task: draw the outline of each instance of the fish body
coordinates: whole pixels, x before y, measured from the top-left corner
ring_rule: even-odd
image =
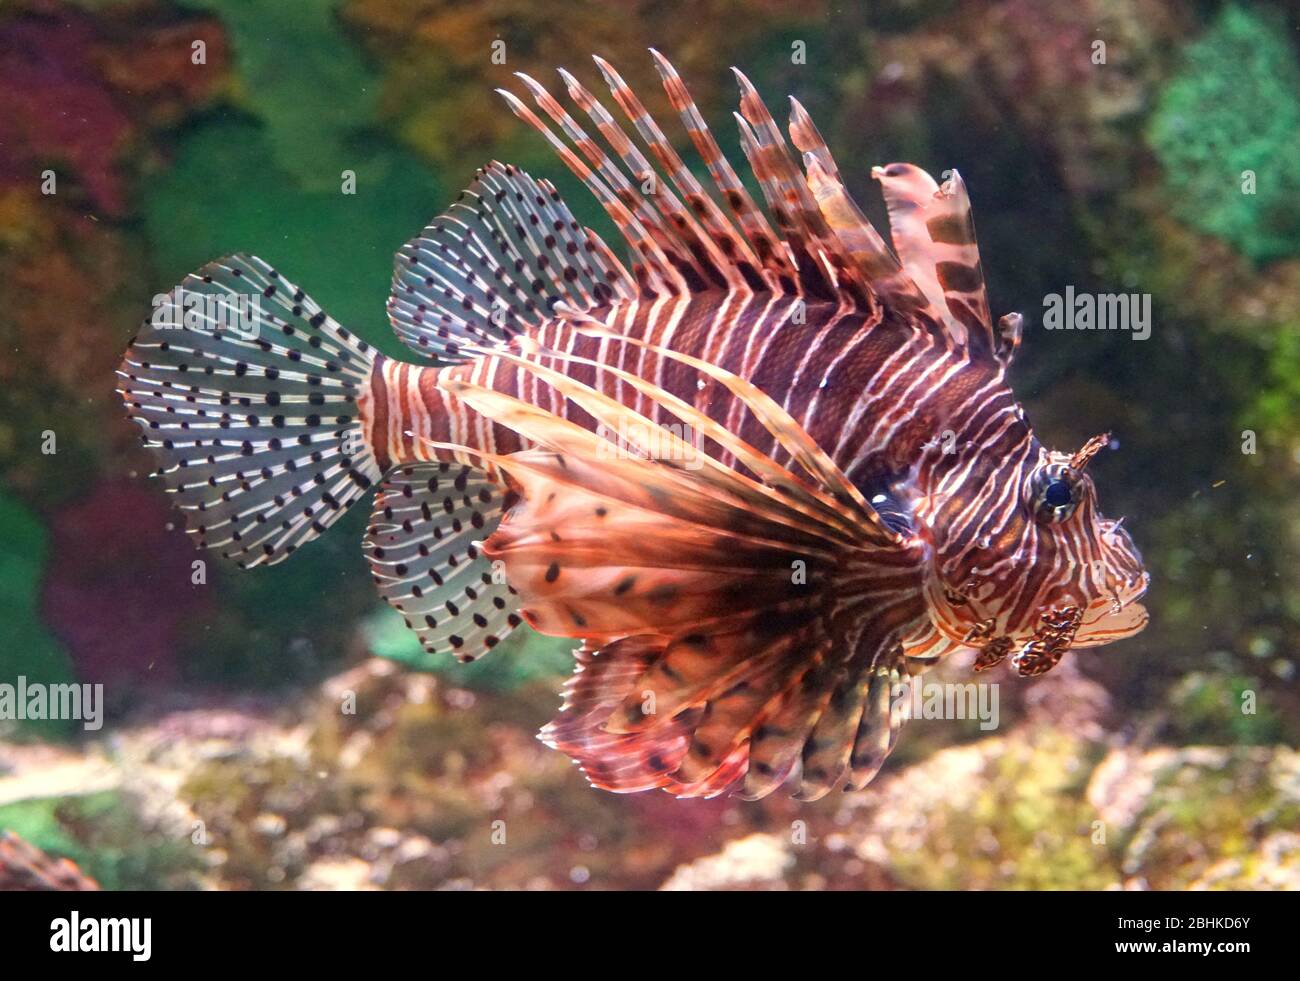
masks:
[[[379,355],[259,258],[236,255],[209,265],[177,288],[182,302],[150,320],[125,356],[122,393],[197,541],[246,565],[279,562],[380,484],[364,546],[378,588],[430,650],[477,658],[525,620],[538,630],[582,640],[562,711],[542,736],[577,760],[595,785],[622,792],[660,787],[684,796],[765,795],[797,774],[801,797],[867,784],[887,756],[908,711],[908,679],[960,651],[981,671],[1008,657],[1023,676],[1048,671],[1070,647],[1100,644],[1141,630],[1147,574],[1126,530],[1099,515],[1087,466],[1106,438],[1072,454],[1050,452],[1036,439],[1006,380],[1022,321],[990,318],[965,188],[955,171],[942,187],[909,163],[875,169],[890,211],[892,250],[848,196],[830,152],[796,101],[788,128],[799,163],[748,80],[741,79],[741,146],[769,207],[760,210],[726,160],[672,67],[656,54],[664,86],[715,186],[707,192],[614,69],[597,59],[613,96],[645,150],[571,74],[561,78],[608,151],[536,81],[520,76],[547,122],[507,92],[514,113],[540,131],[604,207],[627,244],[628,264],[574,219],[552,184],[496,162],[397,256],[388,315],[403,342],[433,363],[413,364]],[[223,331],[219,307],[258,300],[254,330]]]
[[[758,385],[785,409],[859,487],[868,487],[914,467],[921,446],[937,434],[973,425],[974,415],[957,419],[954,412],[962,402],[951,389],[925,383],[927,379],[962,367],[964,384],[993,382],[993,370],[963,367],[961,357],[907,327],[868,326],[866,314],[825,304],[801,305],[799,300],[778,294],[754,294],[740,298],[732,308],[721,311],[712,297],[683,296],[660,303],[632,300],[625,308],[601,307],[588,314],[618,330],[716,364]],[[453,442],[495,453],[511,453],[523,447],[518,435],[504,427],[487,426],[442,387],[441,379],[459,379],[527,399],[535,398],[538,388],[524,369],[489,354],[466,365],[423,367],[381,358],[362,406],[369,443],[379,448],[380,464],[427,462],[438,454],[427,442]],[[756,447],[774,449],[776,440],[719,384],[700,385],[693,372],[643,349],[585,335],[557,318],[528,333],[533,342],[583,360],[564,369],[569,376],[621,400],[626,388],[609,368],[637,372],[726,426]],[[667,408],[629,391],[626,401],[657,425],[673,422]],[[1013,402],[1009,388],[1002,384],[987,393],[988,409]],[[583,418],[575,404],[557,398],[550,407],[559,418]]]

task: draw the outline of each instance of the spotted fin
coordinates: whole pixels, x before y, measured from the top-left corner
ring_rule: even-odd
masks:
[[[119,395],[160,464],[157,473],[174,496],[188,533],[198,546],[214,549],[243,566],[274,565],[325,530],[381,476],[363,432],[358,405],[376,352],[327,315],[315,302],[264,261],[248,255],[235,255],[213,262],[187,277],[158,307],[130,345],[119,368]]]
[[[508,498],[498,479],[470,466],[442,462],[400,467],[390,472],[381,486],[363,545],[375,582],[383,598],[398,611],[429,653],[449,652],[465,663],[492,649],[521,622],[514,593],[481,552],[481,542],[496,529]]]
[[[448,363],[466,360],[466,347],[491,348],[546,320],[557,301],[587,309],[633,294],[629,275],[594,233],[580,227],[552,184],[534,179],[519,168],[494,162],[481,170],[457,201],[397,254],[388,310],[390,321],[399,338],[416,353]]]
[[[661,643],[652,637],[634,636],[615,641],[601,649],[584,644],[576,654],[575,672],[564,686],[562,709],[555,719],[545,726],[538,735],[546,744],[576,760],[592,785],[623,794],[668,787],[673,783],[670,774],[680,765],[700,711],[690,709],[657,728],[653,733],[610,733],[602,727],[612,710],[633,694],[638,680],[661,654]]]
[[[788,687],[781,701],[751,735],[749,764],[739,794],[749,800],[761,799],[782,785],[801,762],[802,755],[812,732],[831,698],[843,683],[847,672],[843,665],[832,660],[829,645],[809,650],[801,673]]]
[[[837,676],[832,692],[800,687],[809,663],[843,656],[845,634],[825,608],[842,564],[851,559],[762,516],[726,508],[689,517],[704,501],[691,501],[680,486],[618,479],[619,463],[604,460],[601,480],[580,460],[568,454],[525,458],[523,454],[500,465],[517,481],[523,502],[484,547],[488,556],[503,563],[512,586],[520,592],[523,616],[540,632],[582,638],[599,649],[591,658],[623,682],[622,688],[596,688],[580,720],[563,711],[546,735],[555,746],[571,753],[598,786],[621,791],[661,786],[680,796],[713,796],[747,779],[750,744],[769,718],[794,701],[805,716],[841,688],[843,699],[859,698],[866,687]],[[886,637],[903,609],[910,567],[899,565],[892,583],[855,597],[872,637]],[[813,768],[805,778],[805,796],[820,796],[826,778],[845,780],[860,711],[840,728],[842,773]],[[646,511],[653,501],[671,495],[677,518]],[[803,759],[807,730],[789,745],[788,760]],[[782,781],[743,789],[761,795]],[[636,671],[625,660],[634,653]]]
[[[910,678],[901,649],[895,649],[871,665],[869,683],[850,758],[850,784],[853,789],[862,789],[873,779],[895,746],[902,726],[911,717],[912,701],[910,697],[911,685],[918,683]]]

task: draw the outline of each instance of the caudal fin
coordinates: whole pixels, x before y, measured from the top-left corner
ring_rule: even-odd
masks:
[[[187,530],[199,546],[213,549],[247,567],[278,562],[325,530],[381,476],[362,429],[358,401],[369,378],[376,352],[327,315],[314,301],[259,258],[240,254],[214,261],[188,277],[169,294],[155,298],[153,315],[130,345],[119,368],[120,392],[130,417],[143,428],[143,440],[160,462],[156,473],[175,496]]]

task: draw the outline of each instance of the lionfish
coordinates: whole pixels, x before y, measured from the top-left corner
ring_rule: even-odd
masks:
[[[908,681],[952,654],[971,655],[977,671],[1006,660],[1024,677],[1049,671],[1068,649],[1100,645],[1142,630],[1147,574],[1127,530],[1100,515],[1088,464],[1109,437],[1096,437],[1075,454],[1049,451],[1035,437],[1005,379],[1023,330],[1017,313],[991,321],[966,189],[956,170],[940,185],[920,167],[900,163],[872,169],[887,203],[892,250],[852,200],[827,146],[804,108],[792,98],[788,142],[748,79],[738,71],[740,144],[767,210],[756,205],[670,63],[652,50],[665,90],[714,186],[707,191],[633,91],[604,59],[595,60],[630,130],[569,72],[559,75],[590,130],[533,78],[518,76],[540,112],[501,89],[513,113],[538,131],[602,206],[625,241],[626,261],[573,216],[552,182],[491,162],[453,204],[398,253],[387,313],[398,335],[425,363],[391,360],[348,330],[267,262],[237,253],[189,275],[131,343],[120,369],[122,395],[195,542],[245,566],[276,564],[321,533],[379,483],[363,547],[379,590],[429,650],[475,659],[520,625],[581,641],[560,712],[540,737],[575,760],[595,786],[622,793],[660,787],[677,795],[763,797],[789,780],[801,800],[865,786],[881,767],[909,713]],[[231,305],[250,315],[242,330],[227,327],[220,313]]]

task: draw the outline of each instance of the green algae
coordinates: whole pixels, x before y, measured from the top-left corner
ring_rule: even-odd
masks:
[[[890,870],[906,887],[922,889],[1102,889],[1114,883],[1118,843],[1094,841],[1093,824],[1097,816],[1084,798],[1087,777],[1099,759],[1098,747],[1058,730],[1035,732],[1032,746],[1001,738],[989,739],[968,748],[945,751],[956,759],[972,753],[980,758],[977,776],[929,806],[922,822],[924,841],[917,849],[891,849]]]
[[[1255,428],[1275,436],[1296,436],[1300,431],[1300,322],[1279,325],[1277,330],[1270,333],[1272,343],[1267,355],[1266,377],[1248,413],[1243,414],[1243,428]]]
[[[0,621],[5,624],[5,641],[0,647],[0,683],[16,684],[19,676],[25,677],[28,683],[64,684],[75,682],[72,666],[65,652],[44,626],[39,613],[39,591],[48,552],[48,537],[45,529],[34,515],[6,494],[0,494]],[[16,724],[17,729],[27,735],[48,739],[70,734],[75,723],[71,720],[25,720]],[[7,727],[13,723],[0,720],[0,727]]]
[[[221,116],[205,122],[182,138],[171,168],[148,185],[144,208],[147,232],[152,244],[161,289],[208,261],[235,251],[250,251],[273,263],[339,319],[381,349],[396,351],[396,343],[383,315],[395,253],[439,207],[443,194],[425,169],[412,158],[378,141],[354,154],[349,165],[356,175],[355,194],[344,193],[337,177],[331,190],[307,190],[277,164],[268,136],[269,129],[243,117]]]
[[[1162,164],[1177,215],[1203,232],[1225,239],[1243,254],[1259,262],[1300,253],[1300,176],[1293,163],[1300,155],[1300,69],[1280,18],[1258,9],[1229,4],[1201,39],[1186,48],[1184,68],[1162,90],[1148,129],[1148,140]],[[1256,193],[1243,193],[1243,174],[1254,174]]]
[[[1274,755],[1263,749],[1206,750],[1188,749],[1174,754],[1171,763],[1156,774],[1154,787],[1126,844],[1123,867],[1130,874],[1141,871],[1152,888],[1189,889],[1212,872],[1211,863],[1258,861],[1261,843],[1272,830],[1294,829],[1300,821],[1300,799],[1295,795],[1294,756]]]
[[[1232,745],[1268,745],[1284,739],[1284,728],[1277,711],[1269,701],[1268,686],[1251,677],[1194,671],[1173,688],[1168,696],[1172,742]]]
[[[461,664],[448,653],[429,653],[422,648],[417,636],[404,625],[400,614],[387,607],[375,611],[364,623],[363,630],[368,646],[374,654],[401,664],[409,669],[444,676],[449,683],[462,687],[501,691],[512,690],[533,681],[548,681],[568,675],[572,668],[572,652],[576,643],[572,639],[543,636],[523,627],[514,632],[488,655],[468,664]]]
[[[364,128],[374,112],[374,82],[365,60],[344,34],[336,17],[337,0],[296,0],[291,4],[274,0],[183,0],[183,6],[218,15],[230,36],[237,74],[236,101],[268,124],[268,145],[276,165],[306,188],[323,192],[337,185],[340,172],[355,165],[350,142]]]
[[[1110,750],[1060,729],[1035,727],[937,753],[884,785],[862,833],[872,844],[862,852],[880,856],[897,884],[918,889],[1102,889],[1130,885],[1154,889],[1262,887],[1266,878],[1293,876],[1295,841],[1283,841],[1300,817],[1296,754],[1282,747],[1157,747]]]
[[[50,854],[71,859],[106,890],[129,890],[170,888],[194,888],[200,861],[187,839],[176,839],[154,833],[141,819],[134,799],[113,790],[80,796],[26,800],[0,806],[0,830],[11,830],[33,845]]]

